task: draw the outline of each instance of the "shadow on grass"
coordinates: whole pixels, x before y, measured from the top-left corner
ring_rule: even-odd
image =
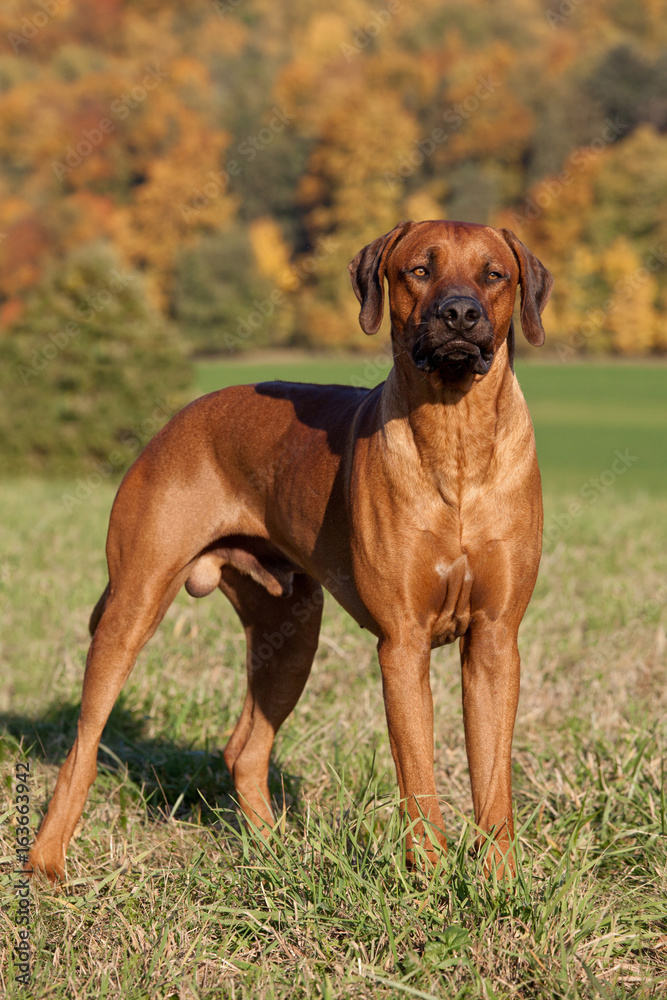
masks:
[[[224,739],[218,747],[202,749],[174,741],[166,735],[147,736],[149,717],[129,709],[121,695],[114,707],[104,731],[98,755],[99,775],[108,774],[117,776],[127,787],[127,781],[144,803],[151,819],[158,822],[169,817],[212,825],[219,823],[221,811],[232,824],[237,810],[234,787],[222,755]],[[0,713],[0,764],[20,756],[58,766],[62,764],[75,739],[79,705],[58,703],[51,706],[37,718],[11,713]],[[269,771],[269,788],[277,815],[283,807],[283,793],[292,813],[299,813],[298,801],[301,779],[284,771],[272,760]]]

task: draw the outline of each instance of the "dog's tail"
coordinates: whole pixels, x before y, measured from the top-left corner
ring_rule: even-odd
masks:
[[[95,606],[90,617],[89,626],[90,635],[93,636],[104,612],[109,594],[110,587],[108,583],[106,587]]]

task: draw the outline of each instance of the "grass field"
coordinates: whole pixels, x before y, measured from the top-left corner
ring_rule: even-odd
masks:
[[[405,871],[374,641],[328,600],[317,659],[304,697],[278,736],[271,773],[271,791],[286,810],[272,843],[260,846],[237,822],[221,750],[241,708],[244,688],[242,629],[219,593],[199,602],[182,593],[142,655],[106,728],[99,776],[69,854],[69,883],[64,891],[41,890],[32,895],[33,977],[29,989],[15,984],[16,912],[14,765],[19,756],[31,760],[31,826],[35,829],[75,731],[90,609],[106,581],[103,547],[113,488],[105,483],[68,514],[61,499],[70,484],[29,481],[3,484],[0,541],[2,672],[0,687],[1,859],[0,987],[6,995],[63,998],[345,997],[366,998],[645,998],[667,996],[667,908],[666,695],[667,513],[664,434],[667,368],[631,367],[521,365],[517,371],[533,412],[545,487],[545,546],[539,581],[521,630],[522,691],[515,736],[514,777],[520,870],[513,885],[488,883],[471,853],[471,806],[463,737],[458,650],[446,648],[433,653],[436,776],[452,848],[440,871],[422,875]],[[349,382],[367,363],[319,361],[294,372],[275,360],[261,371],[247,363],[199,368],[197,390],[271,377]],[[626,472],[612,472],[615,452],[630,453]]]

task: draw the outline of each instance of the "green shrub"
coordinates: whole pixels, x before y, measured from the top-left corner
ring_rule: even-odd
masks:
[[[0,336],[0,471],[6,474],[36,472],[65,477],[79,471],[96,471],[106,478],[126,468],[158,428],[186,401],[192,375],[182,340],[148,302],[140,274],[125,269],[107,246],[95,245],[75,252],[54,268],[30,298],[20,319]]]
[[[206,236],[195,246],[184,251],[178,261],[174,283],[172,313],[184,337],[195,352],[202,354],[228,354],[276,343],[277,320],[274,314],[263,318],[256,328],[248,324],[248,317],[258,311],[258,306],[267,301],[274,287],[270,281],[260,275],[247,234],[242,228],[229,226],[223,232]]]

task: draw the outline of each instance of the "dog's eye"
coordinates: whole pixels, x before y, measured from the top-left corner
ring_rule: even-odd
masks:
[[[418,277],[424,277],[428,276],[429,271],[428,273],[427,269],[421,266],[417,266],[419,267],[414,268],[411,273]]]
[[[488,277],[493,280],[499,280],[504,278],[504,276],[500,271],[494,270],[489,272]]]

